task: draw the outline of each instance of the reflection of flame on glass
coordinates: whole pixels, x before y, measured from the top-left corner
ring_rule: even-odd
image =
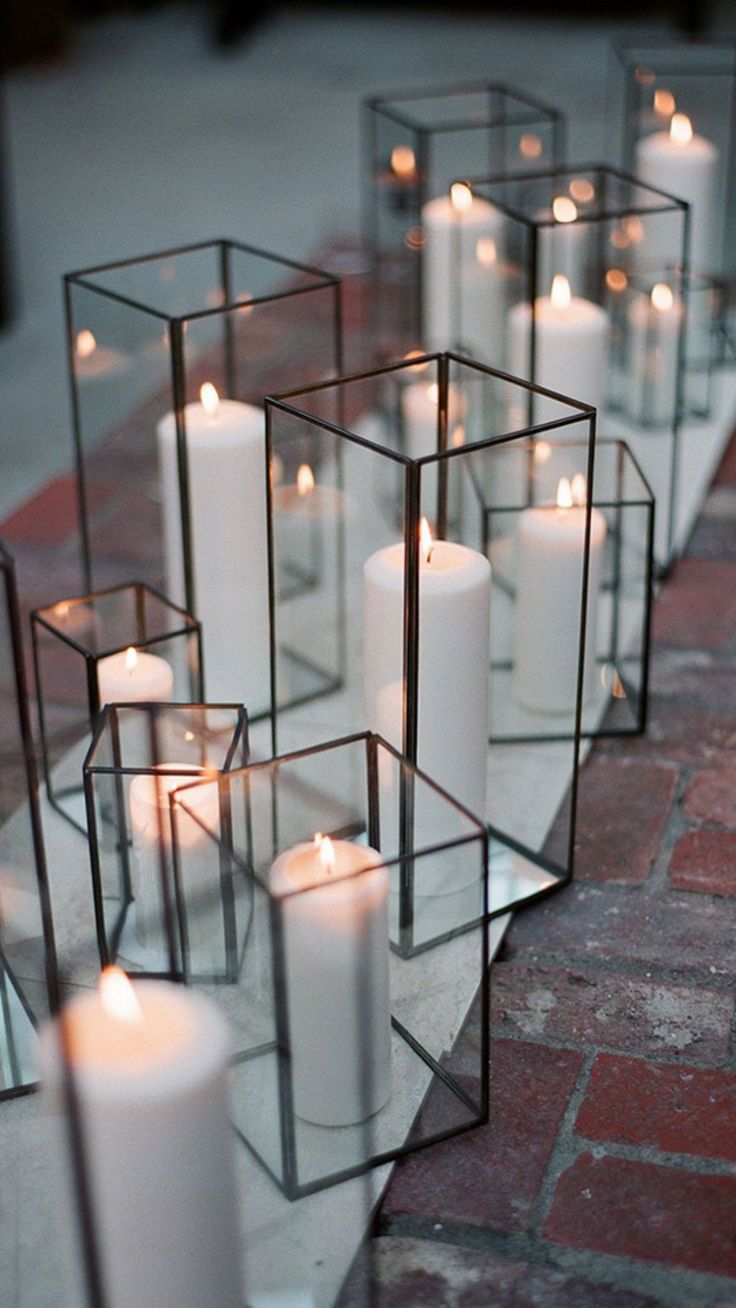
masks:
[[[484,267],[489,268],[495,265],[497,261],[497,251],[495,241],[489,237],[482,237],[478,239],[476,246],[476,260]]]
[[[535,463],[543,465],[548,462],[552,454],[552,446],[547,442],[543,440],[536,440],[534,447],[533,457]]]
[[[302,498],[310,496],[314,490],[315,484],[314,476],[311,467],[307,464],[303,464],[298,467],[296,482],[298,495]]]
[[[426,396],[429,402],[436,405],[439,401],[439,387],[438,383],[434,382],[427,387]]]
[[[668,89],[660,88],[655,91],[653,99],[653,107],[655,112],[663,118],[668,118],[675,113],[676,106],[675,97]]]
[[[577,506],[585,506],[587,498],[587,486],[584,474],[579,472],[574,474],[571,485],[571,492],[573,504]]]
[[[459,448],[465,444],[465,430],[462,424],[458,423],[455,427],[452,436],[452,446],[455,448]]]
[[[424,351],[417,349],[411,349],[404,355],[404,359],[408,361],[413,359],[422,358],[424,354]],[[411,366],[411,370],[417,372],[425,371],[430,364],[426,361],[414,364]]]
[[[550,294],[550,298],[553,308],[560,310],[568,308],[571,302],[571,293],[570,284],[567,277],[563,274],[556,274],[553,278]]]
[[[626,274],[623,270],[616,268],[612,268],[607,270],[605,279],[607,287],[612,291],[619,292],[625,290],[628,284],[628,279]]]
[[[241,315],[247,315],[251,313],[254,307],[253,303],[254,297],[253,293],[245,290],[237,295],[236,300],[238,307],[238,313]]]
[[[561,477],[558,484],[556,502],[558,509],[569,509],[573,507],[573,498],[569,479],[565,477]]]
[[[206,415],[209,417],[215,416],[219,407],[219,395],[215,386],[211,382],[206,382],[201,386],[199,394],[201,403]]]
[[[592,201],[595,195],[595,189],[592,183],[586,178],[573,178],[569,185],[569,191],[574,200],[583,203],[588,203]]]
[[[76,352],[79,358],[83,359],[87,359],[93,354],[97,347],[96,339],[93,333],[87,329],[83,329],[78,332],[76,339]]]
[[[473,200],[472,192],[470,188],[467,184],[461,182],[457,182],[452,184],[450,189],[451,203],[456,213],[463,213],[469,211],[472,206]]]
[[[394,147],[391,153],[391,171],[398,177],[402,179],[407,179],[415,173],[416,163],[414,152],[410,146],[404,145],[399,145]]]
[[[65,601],[61,601],[54,606],[54,615],[62,621],[67,619],[70,611],[70,607],[69,603]]]
[[[131,983],[123,970],[115,965],[104,969],[101,974],[99,984],[100,1001],[107,1015],[126,1025],[137,1024],[143,1022],[143,1013],[139,1002]]]
[[[613,671],[612,684],[612,694],[615,699],[627,699],[627,694],[617,670],[614,667]]]
[[[645,66],[638,66],[635,70],[635,78],[643,85],[651,85],[656,81],[656,76],[653,70]]]
[[[420,545],[422,561],[428,564],[430,563],[434,545],[430,528],[426,517],[422,517],[420,525]]]
[[[642,242],[644,235],[644,227],[641,218],[637,215],[629,215],[623,221],[623,226],[630,242],[636,244]]]
[[[542,141],[535,133],[523,133],[519,142],[519,152],[522,157],[526,159],[536,159],[540,157],[542,153]]]
[[[552,211],[555,221],[562,224],[567,224],[576,221],[578,217],[578,212],[577,207],[573,200],[566,196],[558,196],[554,198],[552,205]]]
[[[671,120],[670,127],[670,139],[675,143],[681,145],[687,145],[692,139],[693,135],[693,131],[690,119],[685,113],[674,113]]]
[[[422,227],[417,225],[408,229],[404,237],[404,243],[411,249],[418,249],[422,247],[425,241],[424,233]]]
[[[652,289],[650,297],[651,303],[654,309],[658,312],[663,313],[672,309],[674,302],[674,297],[671,289],[666,283],[657,283]]]
[[[138,655],[136,649],[132,646],[127,648],[125,658],[125,666],[126,672],[130,675],[132,675],[138,664]]]
[[[321,868],[325,874],[330,875],[335,871],[336,863],[335,853],[332,841],[329,836],[323,836],[321,832],[316,832],[314,838],[314,843],[318,850],[319,861]]]

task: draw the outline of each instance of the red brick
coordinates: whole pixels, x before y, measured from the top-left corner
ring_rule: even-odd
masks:
[[[51,545],[60,544],[78,532],[78,511],[76,479],[71,473],[53,479],[39,492],[20,507],[0,524],[0,535],[11,543],[22,542],[38,545]],[[87,487],[87,501],[90,512],[97,508],[114,494],[114,487],[92,481]]]
[[[396,1169],[383,1206],[386,1213],[414,1213],[511,1231],[525,1228],[582,1061],[577,1052],[497,1039],[491,1048],[491,1116],[488,1125],[404,1158]]]
[[[714,480],[714,485],[736,485],[736,437],[734,437],[727,448],[718,471]]]
[[[687,709],[697,708],[703,712],[732,717],[736,716],[736,659],[725,658],[721,652],[662,648],[657,650],[650,669],[650,702],[655,720],[673,702]],[[736,527],[733,534],[736,539]]]
[[[653,634],[655,640],[666,644],[705,649],[717,648],[728,644],[736,633],[736,564],[708,560],[685,558],[678,563],[654,605]]]
[[[721,829],[700,828],[685,833],[677,842],[670,861],[669,876],[671,884],[677,889],[717,895],[736,895],[736,831]]]
[[[616,756],[635,757],[653,757],[674,762],[711,763],[731,763],[736,745],[736,714],[725,717],[723,709],[706,713],[690,702],[680,703],[656,697],[651,702],[646,735],[635,737],[602,739],[596,742],[596,751]]]
[[[713,900],[706,897],[671,893],[657,898],[624,888],[575,883],[527,911],[516,915],[506,939],[506,956],[517,959],[536,959],[586,964],[590,960],[614,965],[619,962],[647,969],[660,968],[704,975],[707,980],[709,972],[736,977],[736,906],[731,900]]]
[[[684,796],[683,805],[686,815],[693,820],[730,826],[736,826],[736,767],[723,767],[699,772],[692,779]]]
[[[700,1175],[667,1167],[608,1157],[596,1160],[585,1153],[560,1177],[544,1233],[553,1242],[725,1276],[736,1277],[736,1177]]]
[[[736,1074],[719,1070],[656,1064],[637,1059],[598,1055],[594,1062],[588,1086],[576,1120],[575,1131],[589,1139],[609,1141],[636,1146],[653,1146],[662,1151],[736,1161]]]
[[[698,1059],[720,1061],[728,1055],[734,999],[729,994],[700,988],[672,985],[615,973],[503,961],[493,968],[492,1029],[504,1034],[516,1033],[527,1039],[552,1040],[637,1053],[657,1053],[672,1056],[697,1053]]]
[[[582,772],[580,781],[575,870],[577,877],[598,881],[638,883],[647,877],[656,856],[662,832],[670,810],[679,773],[676,767],[657,763],[616,759],[593,753]]]

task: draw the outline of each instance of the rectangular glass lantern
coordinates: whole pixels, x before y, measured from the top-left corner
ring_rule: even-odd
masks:
[[[52,806],[82,832],[86,832],[82,780],[82,767],[96,718],[102,705],[109,702],[199,702],[203,700],[200,623],[149,586],[136,582],[60,601],[32,612],[31,619],[43,764],[48,799]]]
[[[67,275],[65,285],[72,412],[88,589],[136,575],[162,589],[203,623],[208,700],[246,702],[253,713],[267,709],[269,690],[262,396],[269,392],[339,374],[341,353],[339,282],[336,277],[230,240],[209,242]],[[308,586],[318,563],[307,554],[289,579],[291,589]],[[285,468],[284,479],[293,482],[298,468]]]
[[[242,705],[163,704],[108,704],[99,716],[83,772],[98,943],[102,967],[116,962],[127,971],[152,976],[187,976],[190,980],[231,981],[239,974],[250,920],[252,893],[247,880],[232,867],[219,867],[196,825],[182,821],[178,835],[186,854],[186,869],[180,878],[174,878],[169,796],[177,787],[243,767],[248,757],[247,716]],[[203,814],[218,831],[217,791],[202,789]]]
[[[541,386],[576,395],[598,409],[600,429],[613,430],[627,441],[653,490],[658,505],[655,552],[659,566],[668,565],[675,547],[681,490],[677,475],[700,448],[697,428],[685,426],[685,343],[689,274],[686,260],[688,205],[606,165],[583,166],[471,181],[466,189],[492,206],[499,262],[486,287],[484,312],[494,318],[481,359]],[[458,304],[466,297],[462,248],[454,259]]]
[[[534,166],[556,167],[564,157],[565,122],[561,113],[520,90],[493,83],[478,83],[419,92],[413,91],[371,97],[363,103],[364,152],[363,223],[365,248],[372,263],[375,344],[381,358],[394,358],[414,348],[451,349],[457,345],[452,322],[453,287],[450,268],[451,246],[461,230],[477,271],[476,299],[482,296],[483,282],[496,261],[491,214],[479,200],[468,213],[457,211],[447,190],[456,177],[516,171]],[[470,309],[466,325],[471,354],[477,358],[481,328],[476,311]]]
[[[20,615],[13,559],[0,541],[0,721],[2,725],[2,773],[0,797],[0,1100],[28,1091],[36,1080],[36,1025],[58,1003],[58,982],[52,920],[24,666]]]
[[[535,739],[489,748],[495,687],[491,650],[493,625],[510,620],[496,594],[502,575],[489,567],[486,508],[490,502],[517,503],[519,467],[526,486],[533,473],[530,441],[577,440],[576,472],[585,487],[592,486],[595,413],[589,407],[450,354],[427,356],[266,401],[268,459],[283,462],[307,442],[318,452],[325,564],[320,587],[298,604],[284,599],[280,570],[285,527],[274,496],[269,509],[271,627],[275,709],[271,742],[256,736],[260,753],[297,748],[342,732],[372,728],[489,825],[491,836],[491,908],[495,913],[552,889],[570,877],[574,842],[574,792],[583,701],[583,659],[591,516],[588,498],[557,512],[552,491],[547,503],[518,516],[527,576],[523,601],[515,606],[514,644],[518,654],[510,708],[514,739],[524,737],[531,709],[539,723]],[[534,427],[530,414],[543,409]]]
[[[587,663],[581,731],[584,738],[643,733],[646,723],[653,566],[654,497],[630,450],[623,441],[598,438],[596,443],[595,488],[592,499],[586,654]],[[547,737],[550,729],[549,716],[542,705],[519,705],[514,689],[519,673],[519,646],[514,639],[523,597],[518,591],[525,578],[523,515],[548,504],[569,486],[571,499],[578,502],[584,492],[580,470],[587,452],[583,442],[556,441],[552,438],[520,444],[507,454],[506,479],[499,484],[473,487],[483,505],[485,552],[492,565],[491,681],[490,738],[492,744]]]
[[[487,835],[484,826],[378,737],[364,732],[283,756],[174,792],[171,803],[177,876],[185,880],[192,858],[191,824],[211,843],[212,866],[247,877],[254,896],[251,932],[237,981],[212,993],[225,1006],[238,1035],[232,1082],[235,1129],[291,1200],[483,1123],[488,1114],[488,930],[486,908]],[[403,935],[431,933],[437,901],[459,894],[475,898],[474,926],[430,949],[402,949]],[[477,1005],[479,1038],[457,1041],[458,1018]],[[410,832],[399,798],[404,791],[416,815],[417,828]],[[216,829],[207,813],[209,799],[219,793],[221,818]],[[412,837],[431,819],[431,844]]]

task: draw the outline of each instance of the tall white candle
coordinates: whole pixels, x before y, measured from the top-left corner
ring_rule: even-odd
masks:
[[[491,567],[485,556],[458,543],[425,541],[422,546],[419,575],[418,766],[482,821],[486,810],[490,652]],[[401,743],[401,696],[387,696],[387,688],[403,681],[404,587],[405,545],[395,544],[373,553],[364,564],[363,638],[365,724],[399,747]],[[423,824],[417,831],[415,843],[430,843],[435,836],[442,839],[448,832],[428,830]],[[393,732],[386,713],[393,702],[396,720]]]
[[[271,868],[270,887],[273,894],[282,897],[283,938],[294,1107],[297,1116],[320,1126],[344,1126],[364,1120],[384,1106],[391,1094],[391,1049],[388,934],[388,873],[377,850],[342,840],[331,841],[318,833],[314,841],[299,844],[278,857]]]
[[[115,703],[156,702],[163,703],[171,701],[173,686],[173,672],[169,663],[162,657],[138,650],[131,646],[126,650],[100,659],[97,665],[97,679],[100,704]]]
[[[502,287],[497,264],[501,221],[498,213],[490,203],[475,195],[461,182],[452,186],[450,196],[439,196],[424,205],[422,210],[423,330],[428,348],[443,350],[462,346],[474,356],[487,361],[498,362],[498,339],[501,326]]]
[[[553,280],[550,295],[537,298],[534,309],[535,329],[535,383],[601,409],[605,403],[609,336],[609,317],[602,307],[582,297],[572,296],[568,279],[558,273]],[[509,370],[513,376],[530,379],[532,315],[530,305],[522,303],[513,307],[509,315]],[[536,423],[564,416],[558,404],[543,397],[536,397],[533,416]],[[555,438],[564,440],[564,433],[558,431]]]
[[[583,482],[574,502],[569,481],[561,479],[556,505],[534,507],[523,510],[518,519],[517,554],[517,587],[513,692],[520,704],[542,713],[566,713],[574,710],[577,694],[586,510],[584,480],[580,474],[572,480]],[[605,518],[599,510],[591,509],[590,554],[586,632],[584,698],[587,703],[594,691],[598,600],[601,584],[604,544],[607,530]]]
[[[270,704],[270,677],[264,415],[260,408],[230,400],[220,400],[214,387],[208,383],[200,389],[200,402],[188,404],[184,411],[189,480],[192,557],[197,616],[202,623],[205,674],[208,699],[212,701],[246,703],[252,712],[261,711]],[[170,412],[158,423],[157,434],[162,487],[168,595],[177,603],[184,604],[181,524],[175,415]]]
[[[241,1308],[243,1297],[228,1090],[229,1034],[223,1017],[205,996],[166,982],[140,981],[133,984],[115,967],[102,974],[100,989],[75,996],[65,1010],[72,1067],[77,1091],[106,1303],[117,1308],[199,1308],[210,1303],[222,1308]],[[63,1100],[57,1023],[42,1029],[39,1052],[43,1099],[52,1119],[54,1152],[64,1190],[57,1203],[72,1239],[76,1198],[72,1185],[68,1137],[62,1116]],[[66,1302],[75,1308],[85,1299],[79,1264]]]
[[[717,269],[717,251],[718,227],[716,203],[716,178],[719,152],[713,142],[694,134],[690,120],[684,113],[674,113],[668,131],[658,131],[639,140],[636,153],[636,169],[638,177],[649,185],[690,204],[690,271],[706,273]],[[652,235],[645,240],[641,255],[648,268],[659,269],[664,261],[659,234],[662,230],[655,217],[651,230]],[[675,250],[670,256],[670,262],[680,257]]]
[[[554,219],[553,224],[540,227],[538,231],[539,247],[539,265],[538,284],[544,286],[550,285],[555,273],[566,275],[573,291],[578,293],[582,290],[587,231],[586,224],[579,222],[579,211],[574,199],[562,194],[554,197],[550,210],[543,217]]]
[[[683,316],[683,304],[666,283],[656,283],[649,295],[637,295],[629,307],[627,341],[629,390],[627,400],[633,420],[659,426],[673,424],[676,415],[677,381],[680,335]]]

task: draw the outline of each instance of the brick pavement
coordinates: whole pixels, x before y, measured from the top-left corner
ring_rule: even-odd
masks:
[[[736,438],[722,464],[684,559],[676,566],[655,605],[650,729],[645,737],[599,741],[583,769],[576,883],[516,918],[492,974],[491,1120],[486,1128],[414,1155],[399,1165],[385,1198],[372,1247],[379,1308],[656,1308],[732,1308],[736,1303],[736,1066],[733,1046],[736,908]],[[464,1038],[473,1039],[472,1016]]]

